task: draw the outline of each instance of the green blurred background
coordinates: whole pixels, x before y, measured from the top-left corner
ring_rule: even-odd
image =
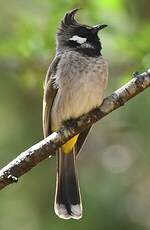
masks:
[[[81,1],[77,0],[9,0],[1,1],[0,0],[0,163],[1,167],[11,160],[24,150],[43,138],[42,131],[42,96],[43,90],[42,85],[48,66],[52,59],[55,52],[55,34],[59,23],[66,11],[76,7],[83,7],[78,16],[81,22],[92,25],[100,23],[104,23],[110,26],[101,33],[101,38],[103,45],[103,54],[109,63],[109,84],[106,96],[130,79],[133,72],[146,70],[150,64],[150,0],[85,0]],[[94,229],[146,230],[150,229],[150,124],[150,91],[146,91],[133,99],[125,106],[114,112],[95,125],[78,161],[81,189],[83,199],[84,215],[80,221],[65,221],[58,218],[54,215],[53,206],[55,183],[55,158],[47,159],[21,178],[18,184],[11,185],[0,192],[0,230],[43,230]]]

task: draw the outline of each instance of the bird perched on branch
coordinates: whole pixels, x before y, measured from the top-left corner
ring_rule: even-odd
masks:
[[[88,112],[102,103],[103,98],[103,94],[107,84],[107,63],[103,58],[101,52],[102,48],[100,40],[98,36],[99,31],[106,27],[106,25],[89,26],[78,23],[75,19],[75,15],[78,9],[75,9],[65,14],[64,18],[61,22],[56,39],[57,42],[56,55],[49,68],[47,73],[44,86],[43,109],[43,127],[44,137],[46,137],[53,132],[58,130],[65,121],[76,118]],[[82,205],[78,177],[77,179],[76,158],[89,132],[90,128],[88,129],[74,137],[62,146],[56,153],[58,159],[58,163],[56,183],[55,203],[54,206],[55,212],[60,218],[67,219],[73,218],[74,219],[80,219],[82,216]]]

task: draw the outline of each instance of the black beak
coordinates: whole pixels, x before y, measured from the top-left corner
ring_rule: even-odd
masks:
[[[93,30],[92,28],[93,32],[95,32],[95,33],[105,28],[106,27],[108,26],[105,24],[101,24],[103,25],[99,25],[93,26]]]

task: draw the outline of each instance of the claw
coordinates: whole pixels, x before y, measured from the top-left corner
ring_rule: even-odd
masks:
[[[132,76],[133,78],[137,78],[138,77],[140,73],[137,71],[133,73]]]
[[[14,176],[10,174],[6,177],[12,181],[12,183],[17,183],[18,181],[18,177]]]

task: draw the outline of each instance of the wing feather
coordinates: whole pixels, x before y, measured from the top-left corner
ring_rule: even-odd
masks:
[[[84,131],[80,133],[76,144],[76,154],[77,156],[80,152],[82,148],[82,147],[86,140],[88,135],[91,128],[90,126],[89,128],[88,128]]]
[[[45,79],[44,86],[43,106],[43,129],[44,137],[47,137],[51,132],[51,110],[54,99],[57,93],[57,88],[55,88],[52,82],[52,77],[56,74],[57,68],[57,66],[60,60],[60,57],[58,56],[56,56],[52,62],[49,68]]]

